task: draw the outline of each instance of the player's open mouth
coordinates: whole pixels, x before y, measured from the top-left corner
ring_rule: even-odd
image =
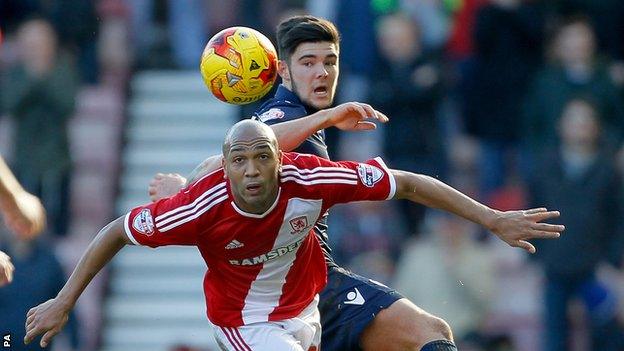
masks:
[[[253,194],[257,194],[261,189],[261,185],[260,184],[252,183],[254,184],[249,184],[246,186],[246,190],[251,193]]]
[[[314,93],[316,96],[323,97],[327,96],[327,88],[325,87],[318,87],[314,89]]]

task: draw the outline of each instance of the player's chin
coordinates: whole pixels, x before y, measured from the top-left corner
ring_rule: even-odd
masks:
[[[310,99],[309,105],[313,107],[318,110],[325,109],[331,107],[333,103],[333,97],[328,96],[324,97],[317,97],[315,96]]]

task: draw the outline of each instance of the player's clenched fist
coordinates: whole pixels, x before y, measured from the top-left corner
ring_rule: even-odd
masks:
[[[10,257],[4,253],[5,252],[0,251],[0,287],[5,285],[11,282],[13,278],[14,267],[11,262]]]
[[[65,324],[67,323],[70,309],[62,304],[58,299],[51,299],[29,310],[27,314],[26,326],[26,334],[23,343],[28,344],[38,336],[43,334],[39,345],[44,348],[48,345],[54,336],[60,332]]]

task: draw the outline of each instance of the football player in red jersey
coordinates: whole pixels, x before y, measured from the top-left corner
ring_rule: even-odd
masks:
[[[113,256],[126,245],[133,244],[155,247],[166,245],[196,245],[209,267],[204,282],[208,318],[216,325],[215,336],[223,349],[236,351],[308,350],[319,345],[321,334],[318,297],[326,282],[327,273],[324,257],[317,237],[313,231],[313,224],[334,204],[365,200],[404,199],[448,211],[483,225],[511,246],[525,246],[531,238],[557,238],[565,227],[541,222],[559,216],[558,212],[540,208],[523,211],[497,211],[477,202],[434,178],[402,171],[389,170],[380,158],[362,163],[345,161],[333,162],[311,154],[282,153],[272,129],[259,121],[245,120],[234,125],[227,134],[223,145],[222,168],[206,175],[172,197],[138,207],[104,227],[89,245],[71,276],[56,297],[29,310],[27,314],[25,344],[43,333],[40,343],[44,348],[63,327],[73,306],[91,280]]]
[[[277,28],[277,43],[279,58],[278,69],[282,82],[273,98],[264,103],[256,112],[252,118],[270,125],[276,133],[282,150],[313,154],[329,159],[323,128],[336,125],[341,129],[372,129],[365,116],[374,117],[383,122],[387,121],[386,117],[365,104],[352,102],[332,107],[339,74],[339,33],[331,22],[312,16],[296,16],[284,20]],[[320,294],[319,306],[323,330],[322,341],[323,349],[331,351],[358,350],[397,350],[450,351],[455,350],[451,329],[445,321],[423,310],[393,289],[339,267],[333,260],[327,238],[326,213],[313,228],[324,252],[328,273],[328,285]],[[187,184],[184,178],[178,175],[157,174],[150,184],[149,192],[152,199],[170,196]],[[219,166],[219,158],[214,156],[206,159],[189,177],[188,185]],[[531,252],[536,249],[527,241],[519,241],[512,244]]]

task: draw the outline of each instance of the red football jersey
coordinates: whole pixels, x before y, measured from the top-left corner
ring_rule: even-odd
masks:
[[[299,315],[326,283],[326,266],[317,238],[311,231],[318,218],[333,204],[364,200],[384,200],[394,197],[395,181],[380,158],[361,163],[353,162],[334,162],[308,154],[284,153],[279,192],[275,203],[263,214],[246,213],[235,205],[222,168],[207,175],[172,197],[135,208],[125,216],[125,231],[133,243],[153,247],[168,245],[194,245],[198,247],[209,269],[203,279],[208,318],[217,326],[236,327],[257,322],[288,319]]]

